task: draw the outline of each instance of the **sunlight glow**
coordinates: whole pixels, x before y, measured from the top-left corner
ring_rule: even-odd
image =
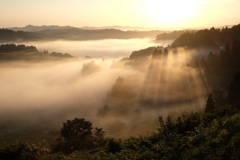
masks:
[[[196,9],[198,3],[196,2],[198,1],[190,0],[180,0],[182,1],[176,0],[143,0],[142,7],[144,13],[142,13],[146,15],[153,21],[155,21],[155,24],[158,25],[164,23],[166,23],[170,25],[177,25],[177,24],[182,22],[193,16],[194,16],[194,12]]]

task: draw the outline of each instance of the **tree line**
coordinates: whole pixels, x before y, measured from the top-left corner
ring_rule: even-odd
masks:
[[[38,51],[36,47],[34,46],[27,46],[23,44],[1,44],[0,47],[0,60],[41,60],[54,59],[73,58],[73,56],[67,53],[53,52],[50,53],[46,50],[42,51]]]

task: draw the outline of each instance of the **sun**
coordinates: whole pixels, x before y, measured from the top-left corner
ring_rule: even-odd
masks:
[[[142,8],[144,16],[148,18],[152,21],[155,21],[156,24],[160,24],[164,23],[168,25],[175,25],[185,21],[186,20],[191,17],[194,16],[197,5],[196,1],[192,0],[143,0],[142,3]]]

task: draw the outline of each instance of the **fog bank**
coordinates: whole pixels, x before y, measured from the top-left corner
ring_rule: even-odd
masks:
[[[209,88],[203,72],[198,68],[189,67],[187,64],[190,60],[192,55],[184,50],[180,50],[178,54],[170,52],[166,55],[161,55],[155,57],[151,56],[141,60],[129,60],[129,62],[116,67],[113,59],[88,59],[62,63],[44,62],[39,63],[15,62],[0,65],[0,71],[1,75],[0,84],[0,102],[1,106],[0,117],[2,135],[15,134],[19,133],[24,134],[57,135],[62,125],[66,120],[76,118],[74,117],[85,118],[93,122],[94,126],[103,127],[109,136],[121,137],[132,136],[145,135],[154,131],[158,127],[157,120],[160,115],[165,116],[169,115],[176,116],[184,112],[201,111],[205,108],[205,103]]]
[[[124,40],[116,39],[105,40],[73,41],[58,41],[36,42],[28,42],[25,44],[36,46],[40,51],[47,50],[51,52],[55,51],[65,53],[69,53],[74,56],[79,57],[84,57],[88,55],[94,58],[103,58],[101,57],[109,58],[113,58],[128,57],[131,53],[132,51],[137,50],[151,46],[161,45],[162,46],[166,46],[172,42],[172,40],[170,41],[164,41],[156,43],[152,40],[147,38],[145,39],[122,39]]]

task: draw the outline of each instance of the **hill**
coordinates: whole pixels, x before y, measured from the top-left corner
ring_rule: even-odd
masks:
[[[171,46],[174,47],[185,47],[197,49],[198,48],[205,48],[220,49],[224,48],[227,43],[231,46],[233,45],[234,41],[235,40],[239,42],[240,42],[240,24],[238,25],[236,25],[231,28],[226,27],[221,29],[215,29],[214,27],[210,29],[205,29],[197,31],[191,32],[187,32],[183,34],[177,39],[173,42]]]
[[[9,30],[18,31],[33,32],[44,30],[49,29],[67,29],[74,28],[76,27],[66,26],[62,26],[52,25],[48,26],[44,25],[40,26],[28,25],[24,27],[14,27],[8,28]]]
[[[164,33],[157,35],[155,40],[157,41],[168,40],[174,40],[180,37],[183,33],[188,32],[184,30],[180,30],[178,31],[174,31],[166,33]]]
[[[4,61],[21,60],[32,60],[36,61],[49,60],[56,60],[73,58],[73,56],[67,53],[60,53],[56,52],[48,53],[49,52],[44,50],[43,52],[38,51],[36,47],[32,46],[21,45],[11,44],[3,44],[1,45],[0,46],[0,61]]]
[[[157,30],[149,31],[124,31],[116,29],[107,29],[87,30],[78,28],[68,27],[58,27],[54,26],[50,27],[35,27],[29,26],[27,30],[28,31],[13,31],[15,30],[19,30],[15,28],[14,30],[6,29],[0,29],[0,42],[8,42],[19,41],[17,42],[31,41],[62,40],[75,40],[79,41],[88,40],[112,39],[121,39],[142,38],[149,38],[154,37],[159,34],[164,32],[162,31]]]

